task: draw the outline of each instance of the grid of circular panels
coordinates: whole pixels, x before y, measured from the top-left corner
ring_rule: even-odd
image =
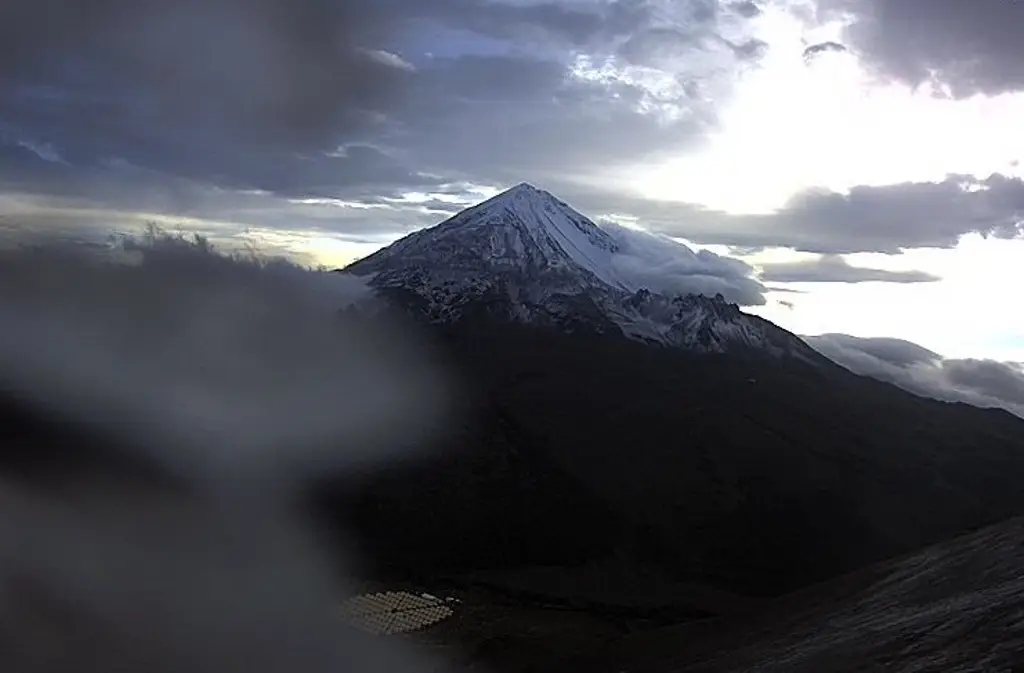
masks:
[[[428,627],[452,616],[454,612],[442,599],[427,595],[419,595],[406,592],[397,591],[361,595],[345,601],[342,605],[342,615],[350,625],[373,634],[384,635],[409,632]]]

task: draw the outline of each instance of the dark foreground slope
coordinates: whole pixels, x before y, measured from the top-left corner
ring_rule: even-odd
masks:
[[[947,673],[1024,671],[1024,520],[1015,519],[889,562],[883,563],[778,599],[757,614],[741,620],[703,622],[630,636],[567,661],[561,660],[551,670],[598,673],[628,670],[632,673],[738,673],[745,670],[772,673],[899,671]]]
[[[1004,412],[927,400],[829,364],[813,364],[734,351],[720,356],[697,356],[675,349],[652,347],[618,338],[587,336],[484,321],[448,327],[444,340],[447,356],[472,386],[473,420],[458,428],[437,449],[434,456],[349,485],[344,503],[366,548],[395,571],[453,574],[518,570],[537,565],[576,568],[614,556],[643,574],[650,566],[675,579],[749,595],[778,594],[1024,512],[1019,476],[1024,473],[1024,422]]]

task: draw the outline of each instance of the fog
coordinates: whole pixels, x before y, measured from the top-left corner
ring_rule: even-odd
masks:
[[[7,441],[30,447],[28,462],[99,449],[153,466],[169,489],[100,460],[92,472],[62,476],[57,465],[41,464],[28,471],[7,456],[0,473],[0,669],[7,671],[264,671],[413,670],[427,663],[394,645],[350,632],[340,621],[338,602],[350,589],[337,571],[345,562],[330,554],[291,509],[292,500],[314,474],[382,465],[399,458],[445,423],[446,378],[394,330],[355,328],[339,318],[338,309],[360,298],[363,290],[350,278],[306,270],[285,262],[219,254],[202,241],[159,235],[106,248],[48,245],[4,254],[0,269],[0,389]]]

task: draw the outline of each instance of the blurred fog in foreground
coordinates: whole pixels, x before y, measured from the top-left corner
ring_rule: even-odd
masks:
[[[50,242],[0,250],[0,670],[8,672],[80,671],[397,671],[428,666],[386,641],[348,631],[338,617],[338,559],[330,557],[292,506],[303,485],[320,473],[387,464],[445,424],[446,380],[398,331],[347,324],[338,311],[368,293],[355,279],[249,255],[222,255],[203,241],[153,232],[102,247]],[[83,455],[101,456],[91,470],[69,469]],[[119,461],[145,469],[107,469]]]

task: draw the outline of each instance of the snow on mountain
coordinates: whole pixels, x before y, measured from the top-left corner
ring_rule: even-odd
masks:
[[[696,294],[671,296],[643,287],[615,261],[623,251],[618,239],[553,195],[524,183],[462,212],[436,226],[415,232],[346,268],[344,272],[368,278],[369,284],[383,294],[404,293],[431,322],[455,322],[481,311],[524,322],[555,324],[568,328],[586,327],[601,332],[620,331],[629,338],[704,352],[723,352],[731,346],[755,347],[777,355],[792,354],[816,360],[818,356],[797,337],[756,316],[746,314],[718,294],[714,298]]]
[[[579,267],[588,271],[605,283],[623,290],[633,291],[637,289],[615,271],[611,257],[618,251],[619,245],[613,238],[590,221],[550,194],[523,183],[478,206],[485,217],[485,222],[491,221],[495,214],[506,213],[526,227],[520,228],[533,242],[544,250],[546,259],[555,264],[561,263],[566,256]],[[479,214],[468,214],[471,210],[464,213],[470,220]]]
[[[426,266],[437,272],[453,271],[459,273],[471,271],[485,274],[511,272],[520,272],[533,276],[566,274],[577,276],[588,284],[600,283],[623,290],[635,289],[615,273],[610,260],[620,247],[611,236],[551,195],[526,184],[522,184],[462,212],[438,226],[413,233],[390,246],[349,267],[348,271],[361,275]]]

